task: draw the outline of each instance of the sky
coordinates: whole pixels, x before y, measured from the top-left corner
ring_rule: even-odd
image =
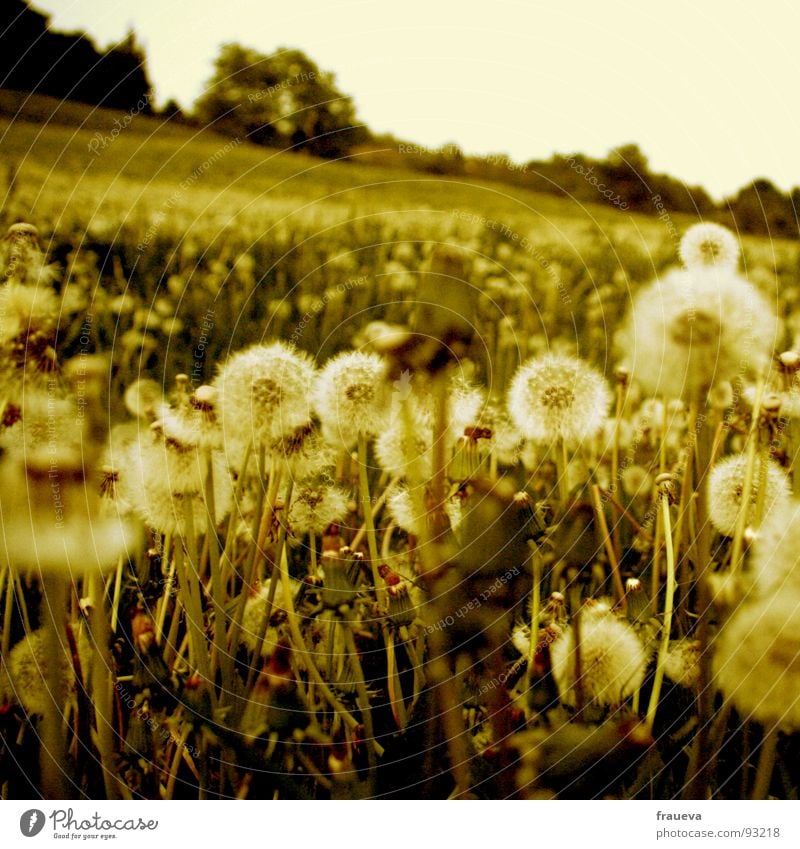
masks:
[[[719,200],[756,177],[766,177],[785,190],[800,184],[800,112],[796,96],[800,73],[800,5],[789,0],[568,0],[286,0],[34,0],[33,6],[52,15],[51,27],[86,30],[102,48],[117,40],[132,26],[146,50],[150,75],[160,104],[172,97],[189,107],[210,77],[219,45],[232,40],[268,53],[281,46],[301,48],[323,69],[335,72],[338,86],[353,97],[359,117],[372,129],[432,147],[453,141],[469,154],[507,153],[517,161],[546,158],[555,152],[602,156],[621,143],[636,142],[648,157],[652,169],[707,188]]]

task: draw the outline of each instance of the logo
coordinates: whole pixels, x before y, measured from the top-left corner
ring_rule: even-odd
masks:
[[[33,837],[39,834],[45,825],[45,815],[41,810],[35,809],[31,809],[22,814],[20,821],[20,829],[23,835],[27,837]]]

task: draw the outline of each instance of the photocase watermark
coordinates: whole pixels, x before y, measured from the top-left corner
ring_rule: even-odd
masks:
[[[196,168],[192,172],[188,177],[181,181],[178,187],[155,214],[152,222],[145,234],[144,238],[137,244],[137,251],[141,254],[151,243],[169,213],[179,201],[185,192],[195,184],[205,173],[209,168],[215,164],[232,150],[242,144],[242,138],[236,137],[217,150]]]
[[[311,320],[318,315],[335,295],[340,295],[351,290],[365,285],[368,279],[368,275],[363,275],[357,278],[352,278],[342,282],[326,290],[318,301],[314,303],[313,307],[305,312],[296,326],[289,340],[290,344],[296,344]]]
[[[145,820],[141,816],[110,819],[104,817],[96,810],[93,815],[77,818],[72,807],[64,809],[58,807],[47,815],[41,809],[29,809],[21,815],[19,825],[21,833],[27,837],[36,837],[45,827],[47,820],[51,820],[51,832],[54,839],[78,840],[97,839],[105,840],[116,839],[118,832],[155,831],[159,825],[159,821],[154,819]]]
[[[247,98],[249,102],[257,102],[262,99],[271,97],[278,92],[306,82],[313,81],[317,78],[317,74],[313,70],[308,72],[303,72],[274,85],[269,86],[259,91],[250,93]]]
[[[21,815],[19,824],[21,833],[27,837],[33,837],[39,834],[44,827],[46,820],[44,812],[38,809],[29,809]]]
[[[629,204],[620,195],[600,181],[594,173],[594,166],[587,168],[580,163],[576,161],[574,157],[569,157],[567,161],[572,169],[582,176],[589,183],[604,197],[621,210],[628,210]]]
[[[89,152],[96,157],[117,139],[121,132],[128,128],[135,118],[145,110],[150,105],[150,94],[145,94],[129,112],[121,119],[115,119],[112,129],[106,134],[97,130],[87,145]]]

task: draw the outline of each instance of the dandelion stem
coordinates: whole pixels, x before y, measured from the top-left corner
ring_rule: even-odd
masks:
[[[347,650],[355,673],[358,702],[363,721],[366,738],[369,770],[369,787],[374,790],[376,762],[376,750],[377,740],[375,735],[371,709],[362,666],[353,635],[352,612],[342,617],[341,624]]]
[[[95,572],[88,576],[88,588],[91,605],[89,619],[89,626],[93,642],[94,656],[91,668],[91,678],[92,698],[95,710],[97,737],[97,746],[100,756],[106,799],[119,799],[119,784],[113,766],[113,739],[112,680],[110,672],[113,666],[109,649],[110,633],[106,609],[106,595],[103,582],[99,573]]]
[[[661,692],[671,632],[673,608],[676,582],[675,561],[672,540],[672,535],[669,500],[669,494],[665,491],[660,495],[664,527],[664,535],[666,552],[667,579],[661,640],[651,695],[646,716],[646,726],[652,733]]]
[[[219,539],[217,535],[213,461],[211,452],[208,448],[205,452],[206,472],[204,477],[205,503],[207,514],[207,533],[206,540],[208,547],[211,578],[211,591],[210,596],[214,619],[213,626],[213,649],[220,668],[223,697],[231,689],[233,669],[232,667],[233,657],[226,649],[225,594],[220,564]]]
[[[0,656],[6,661],[10,649],[11,627],[13,608],[15,584],[12,567],[5,565],[2,575],[3,579],[0,583],[0,587],[6,584],[6,590],[3,621],[2,640],[0,644]]]
[[[752,800],[761,800],[767,798],[769,791],[776,758],[778,735],[777,725],[773,725],[765,730],[761,746],[752,796]]]
[[[370,558],[370,564],[380,610],[385,611],[389,605],[384,582],[379,573],[379,557],[368,478],[367,453],[366,436],[359,431],[358,442],[359,485],[361,500],[363,504],[367,539]]]
[[[282,585],[285,609],[291,635],[295,650],[301,655],[307,671],[323,696],[340,716],[348,728],[352,730],[358,727],[358,723],[331,691],[319,672],[305,644],[299,621],[299,617],[295,609],[292,595],[291,582],[288,570],[288,562],[285,557],[281,556],[277,564]],[[383,754],[383,749],[376,744],[376,750],[379,754]]]
[[[757,388],[748,440],[747,459],[738,516],[731,550],[730,571],[731,575],[737,575],[742,561],[744,533],[750,517],[751,496],[753,484],[756,454],[758,445],[758,427],[763,386],[763,382],[759,382]],[[766,468],[766,464],[762,465]]]
[[[317,547],[317,538],[313,530],[309,534],[309,552],[310,556],[309,575],[313,577],[317,575],[318,568]]]
[[[173,552],[173,556],[169,559],[169,563],[166,582],[163,593],[158,606],[155,630],[157,644],[161,644],[163,635],[164,626],[166,619],[166,615],[172,590],[175,584],[176,558]],[[115,591],[115,602],[117,601]]]
[[[711,684],[710,621],[712,603],[708,575],[711,565],[711,531],[707,505],[707,477],[710,466],[711,449],[709,428],[698,414],[697,403],[693,402],[692,418],[697,424],[695,469],[696,519],[692,534],[695,557],[696,609],[697,620],[696,635],[699,647],[697,698],[698,718],[698,729],[693,745],[686,775],[684,799],[706,798],[709,761],[707,749],[713,710],[713,688]]]
[[[195,562],[191,555],[183,556],[183,547],[185,543],[189,552],[196,552],[196,540],[194,526],[194,506],[190,497],[184,497],[184,519],[186,536],[179,541],[178,548],[179,555],[177,567],[181,589],[185,594],[184,607],[186,614],[186,625],[194,658],[194,664],[197,668],[203,681],[202,686],[207,689],[213,699],[214,689],[210,671],[209,654],[206,643],[199,578],[195,569]]]
[[[598,485],[592,485],[591,489],[592,501],[596,518],[609,561],[617,603],[623,611],[627,610],[627,601],[615,549],[611,538],[600,498]]]
[[[555,448],[557,482],[560,500],[563,512],[569,505],[569,501],[570,491],[568,481],[568,460],[566,444],[563,438],[558,438]]]
[[[531,558],[533,581],[530,614],[530,643],[528,655],[528,674],[529,678],[533,677],[534,663],[539,637],[539,622],[541,606],[541,593],[542,567],[541,554],[538,547],[533,547]]]
[[[45,674],[48,695],[41,727],[40,760],[43,796],[49,799],[66,799],[66,749],[64,715],[66,695],[64,669],[66,654],[62,636],[66,621],[67,607],[67,584],[60,576],[43,576],[42,581],[47,613],[44,626],[44,648],[46,661]]]
[[[125,563],[123,555],[120,555],[115,572],[113,596],[111,613],[110,634],[116,633],[121,596],[122,576]],[[160,631],[157,631],[157,637]]]

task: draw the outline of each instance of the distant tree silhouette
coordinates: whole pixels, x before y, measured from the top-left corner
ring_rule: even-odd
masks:
[[[236,44],[225,44],[216,60],[214,75],[194,107],[198,120],[226,134],[245,137],[259,144],[300,149],[322,157],[335,158],[343,155],[368,137],[366,130],[358,124],[352,99],[337,89],[333,74],[323,71],[300,50],[280,49],[270,55]]]
[[[31,8],[23,0],[2,0],[0,7],[0,88],[37,93],[127,111],[151,112],[151,86],[146,71],[144,54],[132,31],[117,45],[104,52],[98,51],[91,39],[83,33],[66,34],[49,30],[49,17]]]
[[[724,204],[738,228],[749,232],[774,236],[797,237],[798,231],[797,212],[792,200],[796,198],[795,190],[790,198],[770,181],[764,178],[755,180],[743,188],[733,197],[726,200]]]

